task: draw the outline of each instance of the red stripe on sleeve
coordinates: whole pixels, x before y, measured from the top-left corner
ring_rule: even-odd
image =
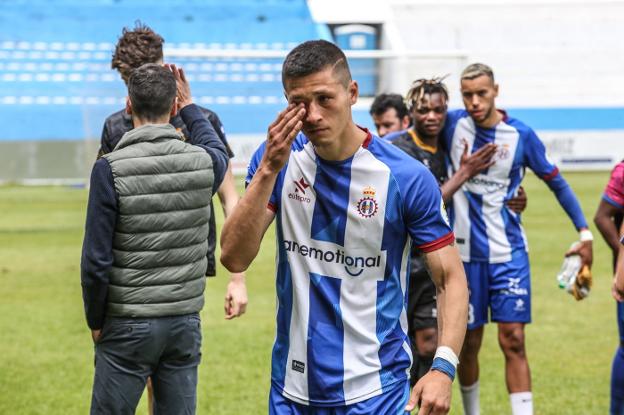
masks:
[[[268,209],[274,212],[275,213],[277,213],[277,207],[274,203],[270,202],[267,205],[267,209]]]
[[[419,249],[425,253],[427,253],[435,251],[451,244],[455,241],[454,232],[449,232],[448,234],[431,242],[418,246]]]
[[[542,178],[544,181],[548,181],[551,180],[559,174],[559,170],[556,166],[553,171],[547,175]]]

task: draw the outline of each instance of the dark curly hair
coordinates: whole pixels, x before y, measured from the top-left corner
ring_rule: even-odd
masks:
[[[160,62],[163,58],[163,47],[164,39],[149,27],[137,20],[133,29],[124,28],[115,48],[112,58],[111,67],[119,72],[126,85],[133,70],[145,64]]]

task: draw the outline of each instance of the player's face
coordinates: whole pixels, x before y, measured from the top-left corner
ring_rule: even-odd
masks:
[[[494,83],[492,79],[484,74],[473,79],[465,79],[461,80],[461,92],[464,105],[477,125],[485,124],[496,116],[495,99],[498,94],[498,85]]]
[[[304,133],[315,146],[321,146],[326,143],[330,143],[341,137],[352,119],[351,106],[357,101],[358,89],[356,81],[350,81],[345,86],[345,81],[340,78],[340,74],[335,73],[329,68],[304,77],[287,80],[285,84],[285,91],[288,102],[297,104],[301,103],[305,104],[306,114],[302,129]]]
[[[406,116],[401,119],[398,114],[395,108],[389,108],[381,114],[372,114],[373,121],[379,137],[382,137],[389,133],[401,131],[408,127],[409,123],[409,118]]]
[[[443,127],[446,119],[447,111],[447,104],[443,95],[439,93],[425,94],[419,106],[414,105],[413,112],[414,125],[419,136],[425,138],[437,138]]]

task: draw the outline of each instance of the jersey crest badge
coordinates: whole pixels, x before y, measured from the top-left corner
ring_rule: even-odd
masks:
[[[378,210],[378,205],[375,196],[376,192],[374,188],[368,186],[363,189],[363,196],[357,204],[357,210],[360,215],[365,218],[369,218],[374,216]]]

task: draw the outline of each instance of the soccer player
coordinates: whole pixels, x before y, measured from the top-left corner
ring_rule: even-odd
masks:
[[[461,91],[465,110],[449,111],[443,134],[444,145],[453,169],[457,172],[467,142],[472,152],[492,143],[497,145],[494,165],[465,183],[460,191],[454,193],[451,213],[454,220],[454,230],[467,275],[470,292],[469,322],[458,371],[465,411],[467,415],[479,414],[478,387],[479,372],[478,355],[490,309],[492,322],[498,322],[498,341],[505,357],[506,382],[514,415],[532,414],[533,409],[529,366],[525,350],[525,325],[531,321],[530,273],[526,239],[519,216],[504,205],[516,193],[524,175],[524,170],[527,166],[548,185],[580,234],[580,246],[565,254],[579,253],[583,263],[592,266],[592,235],[575,195],[556,167],[547,160],[544,145],[531,128],[496,108],[495,101],[499,91],[491,68],[483,64],[471,64],[461,73]]]
[[[439,135],[445,123],[447,111],[448,94],[447,89],[440,78],[415,80],[406,97],[414,127],[401,132],[389,134],[391,142],[422,163],[432,172],[441,188],[442,196],[446,205],[450,202],[454,193],[470,178],[493,164],[491,160],[496,151],[496,144],[490,144],[470,155],[464,154],[460,169],[448,178],[444,151],[439,148]],[[409,285],[408,308],[408,333],[413,342],[414,360],[411,371],[411,382],[414,383],[430,369],[437,344],[436,291],[421,253],[415,246],[412,251]],[[519,208],[518,212],[522,211],[526,205],[526,196],[524,194],[510,200],[514,208]]]
[[[372,104],[369,112],[372,118],[379,137],[383,137],[389,133],[404,130],[410,126],[410,118],[408,113],[408,109],[401,95],[393,93],[384,93],[376,96]]]
[[[613,287],[613,295],[617,301],[617,316],[620,344],[616,351],[613,359],[611,377],[611,395],[610,414],[615,415],[624,415],[624,282],[624,258],[619,229],[622,223],[622,215],[624,211],[624,160],[612,170],[609,182],[606,187],[594,218],[594,222],[612,251],[615,275]]]
[[[266,229],[275,218],[277,223],[277,333],[272,356],[272,381],[269,403],[269,414],[321,414],[331,410],[344,414],[403,414],[420,403],[421,413],[445,413],[449,411],[451,388],[457,356],[465,331],[467,307],[467,285],[451,231],[445,219],[441,195],[435,179],[425,167],[395,147],[353,123],[351,108],[358,99],[358,84],[352,80],[344,53],[330,42],[307,41],[293,49],[286,58],[282,70],[282,80],[289,105],[269,127],[267,140],[259,148],[250,162],[247,191],[223,227],[221,261],[232,273],[245,270],[257,254]],[[437,289],[440,346],[430,372],[417,383],[410,398],[408,375],[411,357],[407,334],[406,307],[407,272],[411,241],[423,251]]]

